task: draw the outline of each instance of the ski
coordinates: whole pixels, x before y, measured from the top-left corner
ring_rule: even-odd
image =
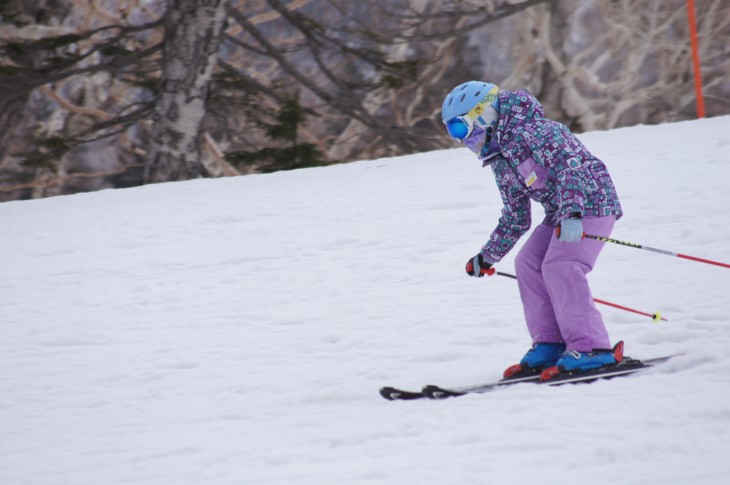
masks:
[[[644,360],[640,360],[626,357],[618,364],[582,373],[558,373],[548,380],[540,381],[540,373],[524,376],[514,377],[479,385],[449,388],[433,385],[424,386],[421,391],[409,391],[391,387],[384,387],[380,389],[381,396],[388,400],[413,400],[425,398],[439,400],[471,394],[477,394],[490,392],[499,388],[521,383],[533,383],[542,385],[555,386],[584,382],[585,383],[622,376],[630,375],[655,366],[677,356],[676,354]]]
[[[476,385],[450,389],[438,388],[438,386],[426,386],[420,391],[409,391],[391,387],[382,387],[379,392],[382,397],[388,400],[411,400],[427,398],[436,399],[470,393],[483,392],[498,387],[525,382],[531,382],[539,381],[540,376],[539,372],[535,374],[524,376],[513,377],[485,384]],[[436,397],[426,393],[427,388],[436,388],[440,392],[451,394],[448,396]]]
[[[532,382],[543,385],[554,386],[584,382],[588,383],[603,379],[610,379],[616,377],[630,375],[662,363],[674,357],[673,355],[643,360],[643,361],[626,357],[618,364],[580,373],[559,373],[547,380],[541,380],[539,375],[535,378],[519,381],[522,382]],[[430,399],[443,399],[462,396],[468,394],[485,393],[507,384],[516,383],[510,381],[490,385],[476,386],[471,388],[451,389],[432,385],[424,386],[422,393]]]
[[[379,392],[381,396],[387,400],[393,401],[396,400],[409,400],[422,399],[427,397],[423,392],[417,391],[409,391],[387,386],[381,388]]]
[[[434,385],[427,385],[422,388],[422,392],[428,399],[445,399],[451,397],[456,397],[468,394],[483,393],[491,391],[498,388],[516,384],[529,382],[536,383],[540,382],[540,373],[520,378],[514,378],[504,379],[491,383],[467,387],[457,388],[445,388]]]

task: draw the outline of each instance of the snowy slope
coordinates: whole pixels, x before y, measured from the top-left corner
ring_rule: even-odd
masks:
[[[418,389],[423,384],[459,385],[494,380],[529,347],[515,282],[507,278],[468,279],[462,267],[489,236],[501,209],[493,177],[466,149],[456,148],[424,154],[268,175],[168,184],[31,201],[0,204],[2,275],[0,282],[0,483],[13,485],[220,484],[310,484],[521,483],[725,484],[730,473],[730,270],[614,245],[607,245],[591,278],[595,296],[648,312],[661,311],[670,321],[655,325],[646,317],[602,307],[611,337],[626,340],[626,354],[646,358],[672,353],[686,354],[645,375],[592,384],[553,388],[526,385],[445,402],[386,402],[376,392],[384,384]],[[591,133],[580,137],[610,168],[626,213],[612,234],[615,238],[730,263],[730,116],[705,120]],[[514,250],[497,269],[513,273]],[[534,220],[542,219],[542,209],[534,206]]]

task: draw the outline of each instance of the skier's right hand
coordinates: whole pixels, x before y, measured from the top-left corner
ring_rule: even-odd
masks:
[[[471,258],[470,258],[466,265],[465,269],[468,275],[476,277],[482,277],[486,274],[491,276],[496,271],[492,268],[492,264],[484,260],[484,259],[481,253]]]
[[[562,220],[558,225],[556,229],[556,236],[560,242],[575,242],[579,241],[585,237],[585,233],[584,231],[580,213],[573,213],[570,218]]]

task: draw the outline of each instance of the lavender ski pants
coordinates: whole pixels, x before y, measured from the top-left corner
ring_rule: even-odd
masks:
[[[586,276],[592,269],[604,245],[601,241],[586,239],[576,242],[560,242],[555,236],[555,228],[547,225],[539,225],[532,233],[515,259],[515,265],[520,293],[528,329],[534,343],[564,342],[569,350],[585,352],[595,349],[611,349],[610,340],[600,313],[595,306]],[[585,233],[609,237],[616,220],[614,216],[594,218],[587,217],[582,220]]]

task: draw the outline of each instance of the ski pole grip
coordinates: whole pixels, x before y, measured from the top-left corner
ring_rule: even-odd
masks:
[[[495,274],[496,270],[492,267],[492,268],[485,269],[481,269],[481,274],[491,276]]]

